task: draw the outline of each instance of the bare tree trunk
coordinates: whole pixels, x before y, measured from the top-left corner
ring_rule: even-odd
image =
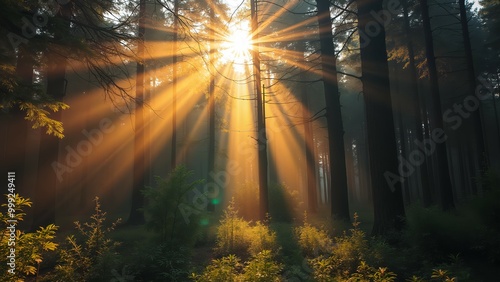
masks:
[[[173,39],[173,47],[172,78],[172,134],[171,138],[172,142],[171,147],[171,170],[174,170],[177,165],[177,94],[178,72],[178,65],[177,67],[178,59],[178,43],[179,21],[178,16],[179,4],[179,0],[174,0],[174,8]]]
[[[258,45],[259,35],[257,31],[258,27],[258,7],[257,0],[251,0],[251,5],[252,31],[253,37],[252,39],[254,47],[252,53],[254,69],[255,89],[257,105],[257,133],[258,147],[259,181],[259,197],[260,205],[259,209],[260,213],[260,220],[264,221],[266,218],[269,210],[268,195],[268,170],[267,147],[267,141],[265,119],[265,106],[262,91],[260,59]]]
[[[366,36],[365,32],[369,28],[368,24],[377,23],[378,33],[368,38],[360,39],[362,47],[360,51],[361,55],[363,90],[365,104],[370,165],[374,210],[374,217],[373,234],[384,234],[393,229],[402,229],[404,213],[404,206],[401,188],[401,181],[390,182],[385,178],[388,172],[396,173],[398,169],[397,151],[389,76],[385,38],[385,28],[377,22],[373,15],[378,15],[382,9],[382,0],[357,0],[358,10],[358,32]]]
[[[308,119],[309,116],[308,105],[307,89],[305,85],[302,85],[302,112],[304,128],[304,138],[306,161],[306,181],[307,185],[308,205],[308,210],[312,213],[316,213],[318,208],[317,203],[317,190],[316,167],[314,153],[314,146],[313,133],[311,123]]]
[[[329,144],[331,184],[330,188],[331,192],[331,214],[336,217],[343,219],[349,220],[350,216],[349,212],[348,193],[346,169],[345,156],[344,133],[341,111],[340,98],[338,87],[335,49],[333,43],[333,38],[330,11],[330,2],[327,0],[317,0],[317,12],[321,51],[322,78],[325,92],[326,111],[326,115],[328,131],[328,144]]]
[[[136,95],[135,100],[136,104],[135,111],[134,153],[133,181],[131,207],[130,214],[127,223],[130,224],[140,224],[144,223],[144,214],[138,210],[144,205],[144,197],[140,191],[144,188],[145,172],[146,171],[144,149],[146,144],[144,139],[144,83],[145,79],[144,52],[145,47],[144,44],[146,13],[146,0],[140,0],[139,9],[138,51],[137,52],[139,59],[136,66]]]
[[[441,102],[437,69],[433,45],[433,37],[430,23],[429,10],[427,0],[420,0],[420,3],[422,11],[422,18],[425,40],[425,50],[430,81],[433,106],[431,114],[431,133],[436,132],[441,132],[445,135],[442,115]],[[438,142],[442,140],[434,140],[436,144],[435,148],[436,156],[438,164],[436,168],[439,178],[439,187],[441,203],[442,208],[446,210],[454,208],[454,204],[452,186],[450,177],[448,160],[447,155],[447,147],[445,142]]]
[[[473,56],[470,38],[467,15],[466,11],[465,0],[459,0],[460,17],[466,61],[468,79],[469,81],[467,95],[472,95],[475,93],[476,77],[473,59]],[[481,101],[479,101],[479,108],[471,113],[474,131],[475,141],[479,157],[479,163],[481,174],[485,173],[489,164],[489,160],[487,152],[483,132],[483,124],[481,118]],[[477,185],[474,182],[473,185]]]
[[[413,42],[411,36],[411,31],[408,13],[407,0],[402,1],[404,21],[404,30],[406,35],[406,39],[409,61],[409,68],[410,88],[412,92],[410,95],[411,102],[410,103],[413,107],[411,112],[415,122],[415,130],[416,136],[420,141],[424,140],[424,134],[422,126],[422,120],[420,102],[417,79],[417,74],[415,60],[415,55],[413,47]],[[427,172],[428,170],[428,159],[426,156],[426,160],[419,166],[422,196],[422,202],[423,206],[428,206],[432,203],[432,199],[430,189],[429,177]]]
[[[215,14],[214,7],[210,5],[210,21],[211,23],[209,35],[210,46],[209,57],[208,63],[209,63],[210,80],[209,89],[209,99],[208,103],[209,111],[209,127],[208,158],[208,172],[207,181],[211,184],[213,180],[211,174],[215,172],[215,150],[216,146],[215,141],[215,71],[213,67],[214,62],[215,44]],[[210,201],[208,204],[208,209],[213,211],[215,207]],[[208,0],[207,3],[211,3]]]

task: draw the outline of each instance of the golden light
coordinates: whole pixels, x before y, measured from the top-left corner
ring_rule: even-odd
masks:
[[[250,30],[243,23],[234,27],[230,33],[226,37],[224,42],[221,44],[222,50],[221,49],[222,59],[221,57],[222,62],[229,63],[229,62],[233,64],[233,69],[238,72],[244,72],[246,67],[244,66],[250,63],[251,59],[252,39],[251,40]]]

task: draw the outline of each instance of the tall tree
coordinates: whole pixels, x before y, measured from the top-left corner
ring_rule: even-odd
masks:
[[[445,135],[442,115],[440,91],[439,86],[438,75],[434,50],[434,43],[429,13],[428,0],[420,0],[420,2],[422,13],[422,21],[425,40],[425,51],[428,71],[430,83],[432,103],[432,107],[430,119],[431,138],[434,135],[433,132],[440,133],[437,139],[443,139]],[[447,148],[445,140],[433,140],[435,143],[435,151],[437,163],[438,163],[436,168],[438,175],[439,182],[438,184],[440,195],[440,203],[443,209],[447,210],[453,208],[454,208],[454,201],[447,154]]]
[[[258,40],[259,40],[258,11],[258,0],[251,0],[251,19],[252,39],[253,45],[252,54],[254,77],[257,111],[257,127],[258,157],[259,191],[259,217],[263,222],[266,218],[269,210],[268,195],[268,169],[267,146],[267,139],[264,108],[265,108],[262,90],[260,58]]]
[[[209,38],[210,45],[209,56],[209,63],[208,61],[210,78],[209,87],[209,99],[208,103],[209,111],[209,122],[208,163],[208,172],[207,181],[212,182],[211,173],[215,173],[215,150],[216,146],[215,141],[215,71],[213,67],[215,63],[214,59],[215,51],[215,30],[216,26],[215,9],[216,2],[214,2],[210,5],[211,1],[206,1],[209,3],[210,15]],[[209,203],[209,207],[213,207],[212,203]]]
[[[305,75],[305,72],[301,72],[302,82],[301,86],[302,96],[302,114],[304,130],[304,135],[306,170],[307,196],[308,194],[308,208],[309,212],[313,213],[317,212],[318,207],[317,203],[318,199],[317,192],[316,164],[315,163],[314,149],[315,145],[314,140],[314,136],[310,119],[309,108],[309,103],[307,87]],[[305,50],[305,42],[302,42],[301,46],[303,47],[302,54]]]
[[[467,91],[468,95],[473,95],[474,91],[475,93],[476,78],[472,48],[469,30],[469,21],[467,17],[467,9],[465,0],[459,0],[460,21],[461,27],[466,61],[468,84]],[[483,126],[480,114],[481,108],[471,113],[473,121],[473,127],[475,140],[479,156],[479,160],[482,173],[484,173],[489,163],[483,133]]]
[[[178,43],[179,21],[179,0],[174,0],[174,8],[173,15],[174,19],[173,26],[173,39],[172,50],[173,54],[172,69],[172,125],[171,146],[171,171],[175,168],[177,164],[177,94],[178,72]]]
[[[382,0],[357,0],[358,12],[358,34],[364,33],[370,28],[376,28],[377,32],[368,38],[360,38],[361,47],[360,51],[363,91],[365,104],[370,170],[373,194],[374,218],[373,234],[383,234],[395,228],[400,228],[402,224],[401,219],[404,215],[404,206],[401,187],[401,182],[396,180],[390,181],[386,179],[387,172],[398,172],[397,148],[395,134],[390,87],[385,36],[385,28],[375,18],[382,10]]]
[[[410,105],[412,105],[411,114],[415,123],[415,134],[418,139],[422,141],[425,138],[422,123],[426,119],[422,118],[426,111],[421,109],[420,104],[421,98],[418,89],[418,79],[415,59],[414,42],[413,42],[408,9],[408,0],[403,0],[402,3],[404,21],[403,28],[406,38],[406,46],[408,54],[409,81],[410,95]],[[424,206],[429,206],[432,201],[428,171],[428,164],[429,158],[426,158],[419,168],[422,193],[422,202]]]
[[[144,221],[144,214],[138,210],[144,205],[144,198],[141,191],[144,187],[145,183],[145,172],[146,168],[145,163],[145,156],[144,151],[146,145],[144,131],[144,112],[145,68],[144,64],[145,56],[145,32],[146,28],[145,24],[146,20],[146,0],[140,0],[139,5],[138,26],[137,55],[138,59],[136,67],[136,86],[135,109],[135,121],[134,144],[133,180],[131,208],[127,224],[142,224]]]
[[[319,27],[319,31],[321,55],[322,78],[324,87],[326,107],[326,115],[328,131],[328,143],[329,151],[331,184],[330,188],[331,194],[331,214],[336,217],[347,220],[351,217],[349,215],[348,192],[345,157],[344,132],[342,118],[336,64],[337,59],[334,46],[330,13],[330,1],[326,0],[317,0],[317,16]]]

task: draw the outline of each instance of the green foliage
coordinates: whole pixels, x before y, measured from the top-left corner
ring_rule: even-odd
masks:
[[[57,112],[60,110],[64,110],[69,108],[69,105],[62,102],[52,101],[45,102],[33,101],[21,101],[15,102],[13,101],[9,102],[3,101],[5,102],[0,103],[0,108],[10,108],[14,107],[18,104],[19,109],[25,112],[26,114],[24,119],[32,122],[32,129],[42,128],[46,128],[46,134],[54,136],[61,139],[64,138],[64,133],[63,123],[54,119],[50,118],[50,112]]]
[[[157,281],[161,282],[170,281],[186,281],[191,273],[191,253],[189,249],[185,247],[175,247],[168,243],[148,245],[142,241],[131,254],[130,258],[126,262],[129,267],[127,268],[130,276],[139,277],[144,281]]]
[[[237,281],[241,281],[239,272],[241,271],[242,267],[241,260],[237,256],[233,255],[229,255],[218,259],[214,259],[211,264],[206,267],[202,274],[198,275],[193,273],[191,276],[191,279],[197,282],[216,282]]]
[[[218,281],[222,282],[229,281],[249,281],[264,282],[283,281],[280,274],[283,268],[281,264],[275,261],[270,250],[265,250],[253,256],[250,260],[243,264],[242,264],[240,259],[234,255],[230,255],[217,259],[212,260],[212,263],[206,267],[202,274],[198,275],[193,273],[191,279],[198,282],[214,282]]]
[[[431,277],[434,281],[453,282],[457,281],[455,277],[450,277],[447,272],[446,270],[439,269],[435,269],[432,274]]]
[[[56,250],[58,246],[54,241],[57,226],[51,224],[45,227],[41,227],[35,232],[26,233],[18,229],[17,224],[23,220],[25,215],[24,208],[31,207],[32,202],[24,198],[17,194],[14,197],[15,209],[15,214],[5,213],[0,213],[0,224],[2,232],[0,239],[0,255],[4,260],[10,253],[10,249],[15,247],[15,270],[14,274],[8,273],[9,265],[5,263],[0,264],[0,281],[23,281],[28,276],[38,274],[38,270],[43,260],[43,255],[47,252]],[[9,245],[10,231],[8,228],[12,223],[7,220],[17,220],[16,227],[15,238]],[[8,204],[2,204],[2,207],[8,208]],[[11,244],[15,242],[15,245]]]
[[[64,130],[62,122],[49,118],[50,113],[47,109],[51,110],[52,112],[56,112],[60,110],[64,110],[69,108],[69,105],[59,102],[54,101],[54,102],[41,103],[37,104],[29,102],[23,102],[19,103],[19,108],[27,113],[25,119],[33,123],[32,127],[33,129],[46,127],[46,134],[55,136],[62,139],[64,136],[63,132]]]
[[[76,229],[78,233],[78,236],[71,235],[66,238],[67,244],[64,248],[60,250],[60,257],[59,262],[55,269],[55,273],[47,277],[48,281],[109,281],[112,277],[111,269],[116,269],[119,264],[119,258],[116,249],[119,243],[109,239],[109,234],[121,220],[118,220],[106,228],[105,226],[106,218],[106,212],[102,212],[98,197],[95,197],[95,211],[88,222],[83,223],[75,222]]]
[[[379,253],[380,245],[374,243],[375,239],[369,241],[364,232],[359,228],[358,215],[354,214],[353,228],[346,232],[342,235],[334,239],[335,242],[328,252],[308,260],[313,271],[313,275],[316,281],[395,281],[395,274],[382,267],[374,268],[370,263],[378,264],[383,261],[383,255]],[[315,230],[314,234],[319,232]]]
[[[437,208],[425,208],[414,206],[407,209],[407,227],[404,233],[404,238],[407,244],[424,255],[431,256],[435,258],[444,258],[451,253],[463,253],[482,248],[483,241],[481,237],[485,232],[485,226],[471,213],[467,213],[460,215],[456,213],[442,211]]]
[[[467,281],[471,281],[470,277],[460,277],[460,278],[451,274],[449,270],[439,268],[435,269],[432,269],[432,272],[430,276],[430,279],[425,279],[417,276],[413,276],[405,281],[412,282],[422,282],[426,281],[445,282]]]
[[[246,264],[243,275],[242,274],[243,281],[259,281],[266,282],[277,281],[281,281],[280,273],[284,267],[274,260],[270,250],[263,250],[257,254],[249,261]]]
[[[239,216],[237,211],[234,206],[234,198],[224,212],[223,217],[217,230],[216,251],[219,255],[236,254],[241,256],[250,255],[255,255],[264,250],[270,250],[277,251],[278,248],[276,242],[276,233],[270,230],[268,226],[258,222],[252,226],[250,222],[246,221]]]
[[[298,243],[303,253],[307,257],[317,257],[315,256],[326,254],[331,251],[333,244],[333,240],[329,236],[325,230],[317,228],[313,226],[308,222],[307,218],[307,214],[305,211],[304,216],[304,221],[303,225],[295,228],[295,232],[297,237]]]
[[[146,204],[143,210],[146,218],[146,227],[158,234],[162,242],[173,242],[191,244],[198,234],[199,225],[194,214],[190,214],[190,218],[189,222],[184,221],[181,211],[181,206],[196,210],[189,198],[189,193],[197,189],[196,186],[202,182],[201,180],[190,182],[189,179],[192,175],[192,172],[187,170],[184,166],[177,166],[169,175],[166,180],[156,176],[157,188],[147,187],[143,192],[146,200]]]

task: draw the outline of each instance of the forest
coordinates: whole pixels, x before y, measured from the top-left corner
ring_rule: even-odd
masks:
[[[226,281],[414,281],[500,281],[500,108],[496,103],[500,96],[500,1],[494,0],[243,0],[0,0],[0,229],[0,281],[190,281],[201,282]]]

